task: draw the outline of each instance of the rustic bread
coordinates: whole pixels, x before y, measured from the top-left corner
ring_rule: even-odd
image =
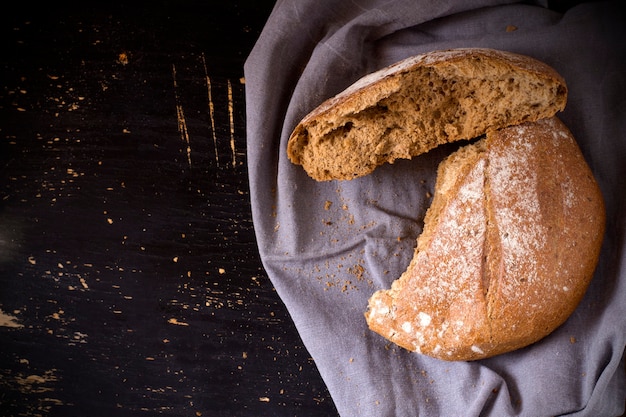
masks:
[[[567,89],[563,78],[549,66],[530,57],[489,49],[468,48],[434,52],[413,57],[364,77],[343,92],[323,103],[304,118],[295,128],[289,139],[287,152],[291,162],[302,166],[311,177],[320,181],[336,179],[347,180],[368,174],[381,164],[422,154],[441,144],[477,137],[489,131],[524,122],[549,117],[564,109],[567,97]]]
[[[427,213],[423,232],[419,238],[414,256],[408,268],[389,290],[378,290],[370,299],[365,319],[372,330],[404,348],[444,360],[477,360],[521,348],[544,338],[564,322],[578,305],[590,282],[597,262],[604,233],[605,216],[603,198],[590,170],[569,130],[555,117],[489,132],[481,141],[463,147],[440,164],[433,201]]]

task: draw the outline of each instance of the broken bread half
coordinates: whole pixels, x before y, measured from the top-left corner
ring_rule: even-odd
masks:
[[[418,239],[413,259],[407,269],[388,289],[375,292],[369,301],[366,320],[370,329],[404,348],[444,360],[473,360],[485,358],[527,346],[545,337],[566,321],[579,303],[589,284],[597,264],[605,226],[605,210],[601,192],[571,133],[561,121],[553,117],[533,122],[528,122],[487,133],[486,137],[462,147],[442,162],[438,169],[433,201],[426,214],[423,232]]]
[[[364,77],[334,97],[327,100],[306,116],[294,129],[288,141],[287,155],[294,164],[301,165],[311,178],[319,181],[334,180],[347,180],[369,174],[382,163],[391,163],[400,158],[408,159],[426,152],[441,144],[478,137],[492,130],[552,116],[564,109],[567,99],[567,87],[562,77],[551,67],[530,57],[499,50],[476,48],[465,48],[433,52],[412,57]]]

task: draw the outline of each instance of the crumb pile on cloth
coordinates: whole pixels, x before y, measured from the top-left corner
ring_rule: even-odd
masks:
[[[261,259],[272,282],[289,311],[342,416],[546,416],[550,415],[615,416],[623,413],[626,385],[623,359],[626,336],[626,182],[626,84],[625,14],[617,1],[582,3],[562,13],[539,3],[487,0],[457,1],[387,1],[279,0],[245,65],[249,178],[253,218]],[[487,47],[529,55],[554,67],[566,80],[569,90],[567,108],[557,115],[573,133],[604,194],[607,213],[607,230],[598,267],[587,294],[568,321],[545,339],[526,348],[484,360],[471,362],[444,362],[401,349],[369,330],[363,317],[369,297],[378,289],[389,288],[409,264],[432,196],[437,164],[456,147],[445,145],[419,157],[382,166],[368,176],[349,181],[316,182],[286,157],[287,138],[299,120],[324,100],[343,90],[362,76],[407,57],[429,51],[460,47]]]

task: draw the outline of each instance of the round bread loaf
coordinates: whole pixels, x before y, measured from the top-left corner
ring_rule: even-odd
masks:
[[[564,109],[567,98],[566,84],[560,75],[548,65],[526,56],[490,49],[467,48],[433,52],[413,57],[364,77],[341,93],[323,103],[304,118],[295,128],[288,141],[287,152],[289,159],[295,164],[301,165],[312,178],[319,181],[338,179],[347,180],[368,174],[381,164],[422,154],[441,144],[478,137],[488,131],[552,116]]]
[[[555,117],[488,132],[485,138],[461,148],[440,164],[433,201],[426,214],[423,232],[418,239],[414,256],[407,269],[389,290],[378,290],[370,299],[366,319],[370,329],[404,348],[444,360],[477,360],[521,348],[542,339],[566,321],[579,303],[589,284],[596,266],[604,233],[605,217],[603,198],[591,172],[569,130]]]

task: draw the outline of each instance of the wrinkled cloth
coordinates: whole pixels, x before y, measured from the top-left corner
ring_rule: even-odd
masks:
[[[626,387],[623,357],[626,333],[626,180],[626,46],[625,16],[617,1],[584,3],[558,13],[546,4],[491,0],[452,1],[408,0],[386,1],[278,0],[245,66],[247,122],[247,152],[253,221],[261,259],[270,279],[289,312],[304,343],[311,354],[341,416],[618,416],[623,412]],[[607,227],[599,264],[585,297],[568,321],[542,341],[517,351],[474,362],[446,362],[404,350],[368,330],[364,317],[369,297],[375,290],[388,288],[409,265],[433,190],[437,165],[452,150],[447,144],[419,157],[381,166],[369,175],[349,181],[316,182],[286,157],[287,138],[299,120],[315,107],[366,74],[415,54],[457,47],[488,47],[530,55],[554,67],[566,80],[570,93],[565,111],[557,115],[573,133],[604,194],[607,213]]]

